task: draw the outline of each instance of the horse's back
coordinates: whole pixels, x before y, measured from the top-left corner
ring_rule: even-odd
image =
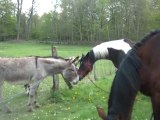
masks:
[[[159,66],[160,60],[160,32],[154,36],[142,46],[140,47],[138,52],[139,56],[141,59],[143,64],[141,69],[140,70],[141,82],[142,86],[141,89],[145,94],[150,96],[150,95],[155,93],[155,91],[160,91],[160,64]]]

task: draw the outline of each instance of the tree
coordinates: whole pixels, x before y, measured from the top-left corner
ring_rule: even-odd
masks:
[[[16,32],[15,28],[16,24],[15,24],[16,22],[14,14],[15,12],[14,13],[15,9],[15,5],[10,1],[12,0],[0,0],[0,12],[1,10],[0,15],[0,29],[1,27],[0,32],[0,39],[3,40],[9,39],[14,37],[14,36]]]
[[[32,22],[32,20],[34,9],[35,0],[32,0],[32,6],[30,10],[29,17],[27,22],[26,31],[26,39],[28,40],[30,37],[32,28],[31,30]]]
[[[17,40],[19,40],[20,31],[20,27],[21,17],[22,8],[23,0],[17,0]]]

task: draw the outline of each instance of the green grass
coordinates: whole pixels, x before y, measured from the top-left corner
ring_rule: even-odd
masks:
[[[38,90],[38,102],[40,103],[41,107],[37,109],[32,113],[27,112],[28,107],[27,105],[28,97],[25,93],[23,86],[15,85],[11,85],[5,82],[4,87],[4,93],[5,101],[9,106],[13,112],[11,114],[7,114],[1,111],[0,112],[0,120],[100,120],[97,113],[96,108],[97,105],[104,107],[107,113],[107,102],[109,95],[110,89],[114,75],[114,67],[110,62],[104,60],[96,62],[96,67],[98,75],[99,80],[94,83],[101,88],[107,92],[102,91],[96,87],[86,78],[77,85],[70,91],[64,82],[64,81],[60,76],[60,87],[59,91],[54,92],[51,90],[52,84],[52,79],[53,78],[49,77],[42,82]],[[51,55],[51,45],[47,44],[42,44],[29,41],[21,41],[17,42],[13,41],[14,42],[0,42],[0,57],[13,57],[30,56],[34,55],[38,56],[47,56]],[[150,99],[140,94],[139,94],[136,99],[134,107],[132,116],[133,120],[147,120],[150,118],[152,111],[151,106]],[[92,48],[87,46],[83,46],[56,45],[58,50],[58,54],[63,57],[75,56],[79,55],[80,57],[82,53],[85,53]],[[3,106],[1,102],[0,107]],[[90,76],[93,78],[93,75]]]

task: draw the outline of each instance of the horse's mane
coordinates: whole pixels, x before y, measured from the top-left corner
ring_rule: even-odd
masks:
[[[135,44],[135,42],[131,41],[133,40],[127,39],[125,37],[124,42],[125,42],[129,44],[132,49]]]
[[[140,42],[136,43],[134,47],[132,47],[136,49],[142,46],[144,44],[149,40],[152,39],[150,38],[159,33],[160,33],[160,30],[156,30],[151,32],[143,38]]]

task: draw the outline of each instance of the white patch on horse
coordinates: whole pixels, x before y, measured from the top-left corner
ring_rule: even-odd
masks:
[[[131,48],[130,45],[123,40],[125,39],[121,39],[119,40],[115,40],[102,43],[94,47],[93,50],[95,57],[97,58],[106,59],[104,58],[108,57],[109,53],[108,52],[108,48],[112,48],[117,50],[121,50],[124,51],[125,55]]]

